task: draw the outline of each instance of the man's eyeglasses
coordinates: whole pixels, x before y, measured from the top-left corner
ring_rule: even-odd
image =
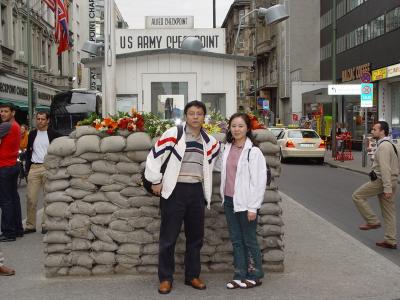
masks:
[[[204,113],[190,112],[188,112],[187,115],[191,117],[195,117],[195,116],[199,117],[203,117],[204,115]]]

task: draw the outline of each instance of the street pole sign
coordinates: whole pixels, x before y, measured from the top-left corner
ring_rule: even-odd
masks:
[[[373,84],[371,83],[362,83],[361,86],[361,107],[366,108],[373,107]]]
[[[334,85],[328,85],[328,95],[360,95],[361,93],[361,85],[359,84],[336,84]]]

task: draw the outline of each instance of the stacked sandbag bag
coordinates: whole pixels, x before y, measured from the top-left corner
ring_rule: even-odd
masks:
[[[80,126],[72,135],[54,140],[50,146],[45,161],[47,172],[47,179],[45,185],[45,227],[48,231],[44,238],[46,256],[44,262],[47,276],[74,275],[95,275],[119,273],[128,274],[157,273],[158,247],[160,221],[159,206],[159,199],[147,193],[141,185],[141,174],[144,169],[147,156],[156,139],[152,139],[145,133],[125,133],[118,135],[110,136],[97,132],[93,127]],[[232,249],[219,193],[220,173],[215,173],[211,210],[206,210],[205,237],[201,257],[202,271],[215,271],[232,270]],[[266,200],[267,207],[262,207],[260,242],[264,252],[264,260],[268,269],[281,270],[276,266],[282,266],[282,260],[272,261],[268,257],[275,254],[271,250],[281,251],[282,243],[276,225],[281,230],[279,200],[275,185],[267,191]],[[182,231],[176,245],[176,271],[182,271],[184,263],[185,237]],[[278,173],[279,166],[275,166],[275,178]],[[270,151],[265,155],[272,156]]]

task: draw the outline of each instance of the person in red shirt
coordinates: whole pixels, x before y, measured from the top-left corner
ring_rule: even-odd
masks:
[[[1,229],[0,242],[4,242],[15,241],[17,237],[23,236],[23,232],[20,200],[17,188],[18,177],[19,173],[19,168],[17,164],[17,160],[21,136],[20,127],[14,118],[15,114],[15,107],[10,103],[0,104],[0,115],[2,123],[0,125],[0,197],[1,219]]]

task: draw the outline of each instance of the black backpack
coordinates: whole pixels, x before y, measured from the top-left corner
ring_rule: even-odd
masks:
[[[145,170],[143,170],[142,175],[142,184],[146,191],[152,194],[153,194],[152,187],[153,183],[149,181],[145,178]],[[162,165],[160,169],[160,171],[163,175],[164,174],[169,161],[172,154],[172,150],[171,150],[167,158]],[[181,138],[183,134],[183,126],[181,125],[177,125],[177,134],[176,143],[173,148],[175,148],[175,145],[178,143]]]
[[[271,182],[272,179],[271,174],[271,170],[268,164],[267,165],[267,186],[269,186]],[[247,159],[249,163],[250,152],[252,148],[251,147],[248,151]],[[253,145],[252,147],[254,147]]]

